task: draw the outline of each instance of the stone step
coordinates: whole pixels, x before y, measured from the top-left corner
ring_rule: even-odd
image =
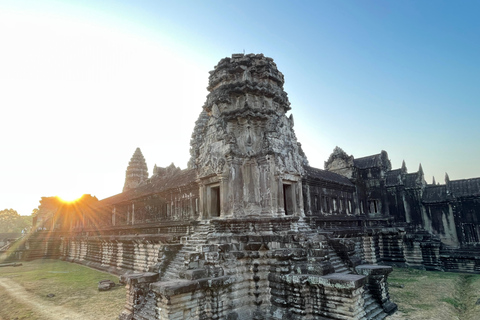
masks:
[[[335,273],[350,274],[352,273],[348,268],[343,262],[341,259],[335,252],[332,248],[329,248],[329,252],[328,255],[331,263],[335,271]]]
[[[366,313],[365,315],[365,319],[372,320],[378,320],[383,319],[388,316],[387,315],[383,310],[383,309],[378,302],[374,299],[372,295],[367,291],[365,294],[364,299],[364,309]]]
[[[161,277],[162,281],[169,280],[178,279],[180,271],[185,269],[185,258],[187,255],[201,251],[201,245],[207,245],[207,237],[209,233],[209,224],[195,226],[195,231],[191,235],[182,237],[181,242],[183,245],[182,249],[178,252],[176,256],[167,268],[163,276]]]

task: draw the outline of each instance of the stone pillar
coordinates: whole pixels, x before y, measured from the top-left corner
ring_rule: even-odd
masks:
[[[205,187],[201,181],[197,181],[197,182],[199,185],[199,220],[203,220],[206,219],[205,212]]]
[[[278,194],[277,201],[277,216],[284,216],[285,214],[285,206],[283,192],[283,181],[281,176],[277,175],[276,177],[277,183],[277,196]]]
[[[368,277],[367,285],[372,295],[382,307],[384,311],[388,314],[394,313],[397,309],[397,305],[390,300],[388,289],[388,284],[387,280],[388,276],[393,270],[391,266],[371,265],[360,265],[355,268],[358,274],[364,275]]]
[[[220,198],[220,218],[225,218],[225,216],[229,214],[228,213],[229,204],[227,204],[228,194],[228,182],[226,177],[221,176],[219,177],[220,183],[220,190],[219,194]]]
[[[295,183],[296,197],[297,204],[296,208],[296,212],[297,216],[301,217],[305,217],[304,205],[303,194],[303,190],[301,179],[300,179]]]
[[[131,224],[134,225],[135,221],[135,206],[133,202],[132,204],[132,209],[131,220]]]

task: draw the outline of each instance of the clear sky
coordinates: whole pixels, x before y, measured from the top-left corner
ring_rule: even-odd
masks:
[[[480,18],[480,1],[283,1],[279,0],[207,1],[118,1],[45,1],[1,0],[0,8],[0,209],[11,208],[22,214],[30,214],[42,196],[75,197],[87,192],[101,199],[121,192],[128,163],[137,146],[141,148],[151,175],[154,164],[166,166],[173,162],[185,169],[189,156],[189,142],[193,127],[207,95],[208,72],[223,58],[235,53],[261,53],[273,58],[284,75],[295,122],[295,130],[311,165],[320,168],[337,145],[356,158],[386,150],[395,169],[405,160],[409,172],[415,172],[421,162],[427,182],[431,183],[433,175],[442,184],[447,171],[451,180],[480,176]]]

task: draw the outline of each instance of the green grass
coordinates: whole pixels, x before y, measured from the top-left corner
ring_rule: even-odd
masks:
[[[395,268],[388,278],[388,282],[395,285],[389,286],[390,297],[393,302],[397,303],[399,311],[395,319],[402,319],[402,317],[410,319],[452,319],[467,320],[480,319],[480,306],[475,304],[476,300],[480,297],[480,275],[418,270],[405,268]]]
[[[38,301],[47,308],[52,306],[63,307],[76,313],[85,315],[85,319],[91,318],[104,319],[115,319],[122,310],[125,302],[125,287],[116,287],[109,291],[99,292],[97,288],[98,281],[108,279],[118,283],[118,278],[113,275],[88,268],[84,266],[57,260],[36,260],[28,262],[22,262],[24,266],[16,267],[0,267],[0,279],[5,278],[21,285],[34,301]],[[45,318],[31,306],[16,299],[0,285],[0,301],[6,302],[0,310],[0,319],[41,319]],[[55,294],[53,298],[46,297],[50,293]]]

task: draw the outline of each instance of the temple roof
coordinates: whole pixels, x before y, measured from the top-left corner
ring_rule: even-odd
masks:
[[[480,178],[473,178],[471,179],[453,180],[448,183],[448,188],[452,195],[456,197],[475,196],[480,196]]]
[[[391,170],[391,164],[388,158],[388,156],[387,152],[382,150],[381,153],[368,156],[360,158],[354,159],[354,166],[358,168],[359,169],[365,169],[378,167],[382,167],[387,170]]]
[[[402,173],[402,169],[397,169],[389,171],[388,171],[385,176],[385,180],[386,186],[394,186],[402,184],[401,173]]]
[[[425,203],[436,203],[445,202],[447,199],[446,185],[438,185],[434,186],[427,186],[424,191],[423,194],[422,201]]]
[[[354,185],[349,179],[341,175],[328,171],[308,166],[304,166],[305,172],[305,177],[310,178],[322,180],[335,183],[353,187]]]
[[[417,187],[418,178],[418,174],[416,171],[415,173],[411,173],[405,174],[404,183],[405,187],[408,188],[412,188]]]
[[[136,188],[127,191],[99,201],[98,205],[99,207],[106,206],[150,195],[163,192],[172,189],[188,185],[196,181],[197,173],[196,169],[177,170],[171,174],[161,175],[155,175]]]
[[[362,169],[370,168],[379,166],[380,154],[375,154],[377,155],[372,155],[360,158],[354,159],[354,165],[359,168]]]

